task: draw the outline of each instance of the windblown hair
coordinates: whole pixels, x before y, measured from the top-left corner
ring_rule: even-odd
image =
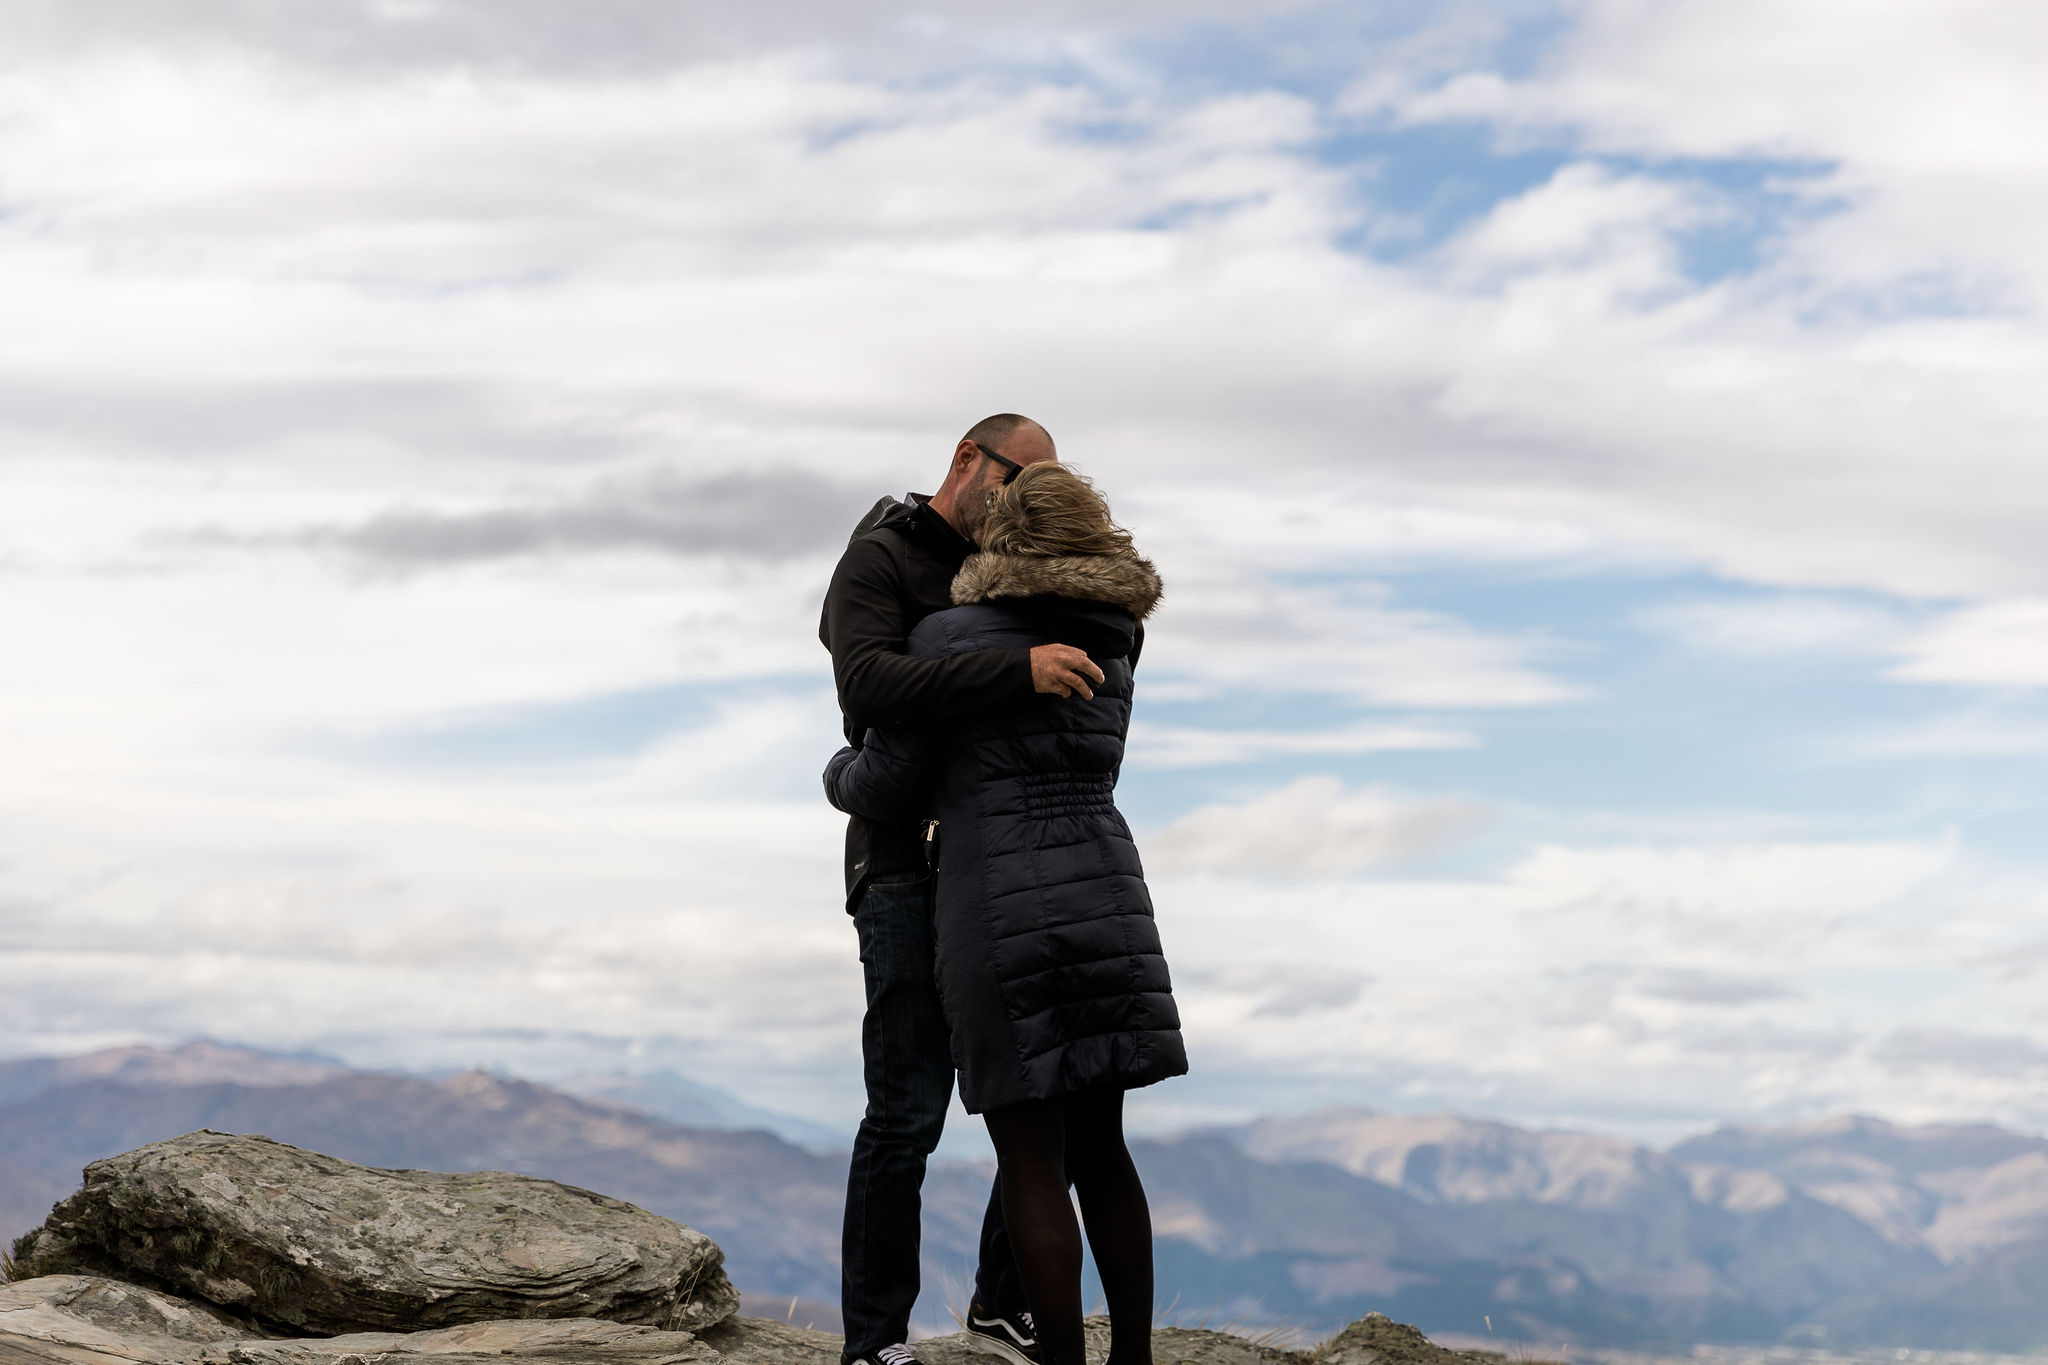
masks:
[[[1027,466],[1012,482],[993,493],[981,547],[986,554],[1040,557],[1102,556],[1135,557],[1132,535],[1114,522],[1107,502],[1086,477],[1058,462],[1046,461]]]
[[[1154,566],[1136,552],[1130,534],[1114,522],[1106,502],[1085,477],[1058,463],[1047,461],[1026,466],[1012,483],[992,492],[981,552],[968,557],[952,583],[951,596],[956,604],[1051,595],[1107,603],[1122,607],[1142,622],[1157,606],[1164,588]]]

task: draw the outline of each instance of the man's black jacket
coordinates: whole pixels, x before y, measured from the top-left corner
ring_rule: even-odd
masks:
[[[1034,694],[1028,648],[987,649],[940,659],[911,657],[905,652],[910,631],[929,614],[952,606],[950,585],[962,562],[976,548],[916,494],[905,501],[884,497],[858,525],[832,577],[823,608],[820,637],[831,654],[847,740],[857,746],[868,727],[896,724],[936,725],[992,710]],[[926,873],[919,822],[881,823],[851,817],[847,836],[846,873],[849,913],[865,885],[874,880],[905,880]]]

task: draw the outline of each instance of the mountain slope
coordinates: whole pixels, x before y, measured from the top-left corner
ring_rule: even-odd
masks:
[[[699,1083],[672,1070],[643,1073],[616,1072],[581,1075],[553,1083],[555,1088],[577,1097],[649,1113],[687,1127],[724,1130],[758,1130],[770,1132],[794,1144],[819,1153],[835,1152],[850,1146],[852,1133],[789,1115],[753,1106],[722,1090]]]
[[[1796,1191],[1847,1211],[1902,1244],[1924,1246],[1947,1264],[1966,1262],[2001,1248],[2048,1235],[2048,1140],[2014,1133],[1988,1125],[1904,1127],[1875,1118],[1852,1116],[1782,1128],[1727,1127],[1678,1145],[1670,1156],[1697,1171],[1761,1173]]]
[[[311,1084],[348,1072],[346,1064],[314,1054],[281,1054],[199,1040],[168,1049],[143,1046],[117,1047],[80,1055],[0,1061],[0,1106],[18,1103],[51,1089],[96,1080],[139,1086],[190,1085],[224,1081],[253,1086]]]
[[[0,1149],[33,1178],[68,1193],[85,1161],[200,1128],[257,1133],[368,1165],[452,1170],[501,1169],[541,1175],[622,1197],[706,1231],[725,1246],[743,1283],[814,1296],[836,1296],[837,1225],[845,1164],[803,1151],[767,1134],[691,1130],[642,1114],[574,1099],[540,1086],[471,1072],[442,1082],[370,1073],[345,1073],[309,1086],[257,1086],[227,1084],[135,1086],[96,1080],[49,1090],[0,1110]]]
[[[1591,1135],[1532,1131],[1451,1116],[1398,1116],[1336,1111],[1132,1144],[1154,1204],[1161,1300],[1243,1321],[1329,1328],[1376,1308],[1434,1331],[1484,1332],[1603,1345],[1802,1340],[2031,1349],[2048,1344],[2048,1141],[1988,1128],[1904,1129],[1862,1118],[1786,1129],[1726,1129],[1662,1153]],[[206,1049],[1,1066],[0,1227],[21,1232],[75,1185],[84,1162],[201,1127],[265,1134],[371,1165],[525,1171],[604,1191],[702,1228],[726,1246],[735,1280],[752,1291],[834,1301],[845,1158],[803,1150],[768,1133],[703,1130],[527,1082],[475,1073],[440,1079],[348,1071],[322,1059],[274,1058],[206,1044]],[[970,1278],[990,1172],[972,1165],[935,1163],[925,1189],[926,1321],[936,1326]]]
[[[1260,1161],[1244,1150],[1245,1130],[1134,1146],[1162,1217],[1156,1227],[1184,1282],[1206,1295],[1227,1282],[1237,1261],[1257,1262],[1267,1310],[1303,1321],[1334,1321],[1361,1305],[1430,1321],[1440,1330],[1483,1331],[1487,1317],[1526,1336],[1639,1343],[1723,1339],[1774,1340],[1820,1305],[1940,1268],[1925,1250],[1898,1246],[1839,1209],[1796,1195],[1756,1208],[1732,1208],[1695,1198],[1688,1174],[1657,1154],[1632,1150],[1627,1179],[1580,1180],[1585,1163],[1566,1159],[1558,1172],[1531,1172],[1500,1149],[1510,1138],[1529,1138],[1532,1151],[1567,1137],[1474,1124],[1477,1153],[1457,1150],[1446,1125],[1409,1129],[1439,1141],[1415,1147],[1437,1155],[1405,1160],[1411,1179],[1402,1188],[1320,1161]],[[1282,1140],[1263,1124],[1263,1149],[1310,1149],[1308,1136]],[[1490,1163],[1498,1183],[1490,1190],[1472,1172]],[[1420,1168],[1454,1174],[1442,1183],[1414,1178]]]

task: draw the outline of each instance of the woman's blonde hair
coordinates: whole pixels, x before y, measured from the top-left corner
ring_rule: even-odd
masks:
[[[1047,460],[1026,466],[1009,484],[993,492],[981,547],[989,554],[1046,557],[1097,556],[1135,556],[1132,535],[1114,522],[1107,502],[1086,477],[1059,462]]]

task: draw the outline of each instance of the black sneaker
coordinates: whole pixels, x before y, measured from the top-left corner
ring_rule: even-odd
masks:
[[[907,1345],[899,1343],[882,1347],[872,1353],[855,1359],[850,1365],[918,1365],[917,1359]]]
[[[986,1310],[976,1301],[971,1300],[965,1330],[966,1344],[980,1352],[1005,1358],[1014,1365],[1040,1365],[1040,1352],[1032,1317],[1029,1312],[1003,1314]]]

